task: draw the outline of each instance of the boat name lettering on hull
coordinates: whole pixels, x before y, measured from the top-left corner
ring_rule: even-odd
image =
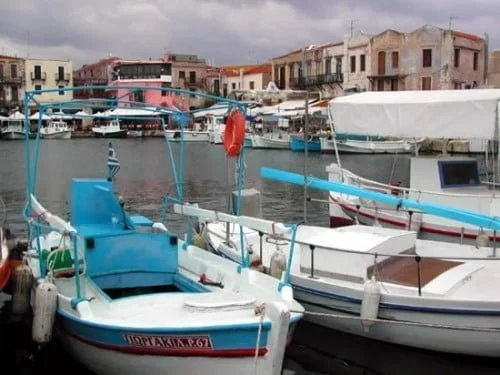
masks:
[[[213,349],[213,348],[210,336],[206,335],[200,336],[172,336],[150,335],[133,334],[128,333],[124,334],[126,342],[130,345],[150,348],[167,349],[178,349],[187,350],[191,349],[195,350],[202,349]]]

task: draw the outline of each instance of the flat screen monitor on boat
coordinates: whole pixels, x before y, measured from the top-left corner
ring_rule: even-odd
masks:
[[[463,187],[468,186],[476,186],[480,185],[477,161],[475,160],[459,160],[455,161],[438,161],[441,186],[441,188]]]

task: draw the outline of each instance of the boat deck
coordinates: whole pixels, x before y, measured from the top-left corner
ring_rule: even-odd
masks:
[[[417,278],[420,272],[420,284],[422,287],[426,285],[435,278],[447,271],[464,263],[461,262],[429,258],[422,258],[418,264],[414,258],[396,258],[389,262],[380,264],[377,269],[377,276],[378,280],[411,287],[418,287],[419,283]]]

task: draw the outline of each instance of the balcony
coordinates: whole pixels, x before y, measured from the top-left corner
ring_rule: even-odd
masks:
[[[30,74],[32,82],[33,81],[45,81],[46,79],[46,72],[42,72],[39,74],[34,73],[36,72],[31,72]]]
[[[62,74],[56,73],[55,77],[57,82],[62,82],[60,81],[69,82],[70,80],[70,73],[64,73]]]
[[[308,76],[299,78],[292,79],[290,83],[291,88],[298,89],[303,89],[310,86],[317,86],[327,84],[343,83],[343,73],[328,73],[330,74],[325,74],[312,76]]]
[[[0,84],[19,84],[19,85],[23,83],[23,80],[21,76],[17,76],[13,77],[9,75],[2,75],[4,76],[0,76]]]

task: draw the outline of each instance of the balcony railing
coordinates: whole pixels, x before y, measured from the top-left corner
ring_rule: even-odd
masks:
[[[30,77],[31,75],[31,80],[36,81],[34,80],[38,80],[45,81],[46,79],[46,72],[42,72],[39,74],[34,73],[36,72],[31,72]]]
[[[22,84],[23,80],[24,79],[20,76],[17,76],[13,77],[9,75],[2,75],[4,76],[0,76],[0,84],[3,83],[11,83]]]
[[[70,73],[64,73],[62,74],[56,73],[56,81],[70,81]]]
[[[330,73],[326,74],[296,78],[291,80],[290,84],[292,88],[302,88],[310,86],[316,86],[326,84],[343,83],[343,73]]]

